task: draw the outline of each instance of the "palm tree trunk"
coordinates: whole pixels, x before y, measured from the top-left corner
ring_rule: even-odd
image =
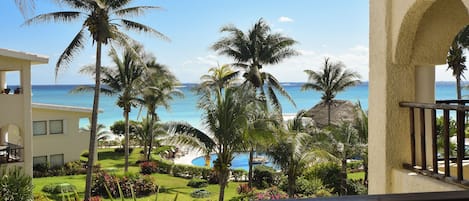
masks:
[[[346,195],[347,193],[346,187],[347,171],[346,173],[347,163],[346,158],[343,158],[341,161],[341,176],[342,174],[341,181],[341,185],[340,194],[342,195]]]
[[[124,112],[125,124],[125,145],[124,149],[125,155],[125,161],[124,172],[128,172],[129,158],[129,112],[128,108],[126,108]],[[124,106],[126,107],[128,106]]]
[[[252,168],[253,170],[253,156],[254,150],[251,146],[251,149],[249,153],[249,165],[248,180],[248,184],[249,188],[252,188],[253,171]]]
[[[149,136],[149,144],[147,158],[148,162],[150,160],[152,148],[153,146],[153,137],[154,139],[153,132],[154,115],[154,111],[153,114],[150,115],[149,130],[148,130],[150,138]]]
[[[228,171],[230,171],[226,168],[222,168],[221,172],[220,170],[219,180],[220,190],[219,197],[219,201],[223,201],[224,199],[224,194],[227,183],[228,177]]]
[[[332,101],[327,101],[328,113],[328,126],[332,125],[331,124],[331,107]]]
[[[456,76],[456,81],[457,95],[457,99],[460,100],[462,99],[461,90],[461,80],[460,76]]]
[[[102,45],[100,41],[97,41],[96,58],[96,71],[95,86],[93,106],[92,112],[91,123],[91,128],[89,146],[89,153],[87,166],[88,166],[87,170],[86,183],[85,192],[85,196],[84,200],[87,201],[91,198],[91,190],[92,180],[93,166],[95,158],[94,158],[96,151],[96,145],[97,123],[98,118],[99,100],[100,89],[101,57]]]
[[[290,172],[288,175],[288,187],[287,191],[289,198],[293,198],[295,193],[296,185],[296,175],[294,173]]]

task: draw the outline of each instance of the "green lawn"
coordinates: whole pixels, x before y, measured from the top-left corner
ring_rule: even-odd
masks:
[[[210,198],[196,199],[190,197],[190,193],[196,189],[194,188],[186,186],[189,180],[172,176],[165,174],[152,174],[156,182],[160,187],[164,187],[170,190],[166,193],[160,193],[158,196],[158,200],[162,201],[173,200],[177,193],[178,195],[178,201],[207,200],[218,200],[219,185],[210,185],[203,189],[205,189],[212,193]],[[75,185],[80,196],[83,196],[85,185],[85,175],[78,175],[74,176],[64,176],[56,177],[34,178],[33,181],[35,194],[42,193],[54,200],[61,200],[61,197],[54,197],[41,191],[44,185],[52,183],[61,183],[66,182]],[[113,149],[100,149],[98,154],[99,162],[102,168],[117,168],[117,172],[123,172],[124,163],[123,165],[124,157],[113,152]],[[140,149],[135,149],[129,158],[129,163],[132,165],[128,167],[130,172],[139,172],[139,167],[135,163],[139,158]],[[225,192],[225,199],[228,200],[237,195],[236,190],[239,184],[238,183],[230,182]],[[142,201],[151,200],[155,200],[155,195],[144,197],[137,199]],[[131,198],[126,200],[132,200]]]
[[[356,172],[354,173],[348,173],[347,176],[348,179],[358,180],[360,179],[364,179],[365,173],[363,172]]]

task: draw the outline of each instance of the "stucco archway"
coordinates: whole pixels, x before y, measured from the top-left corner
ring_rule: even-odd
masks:
[[[7,124],[3,126],[2,125],[0,132],[0,145],[7,145],[7,143],[9,143],[23,146],[23,137],[18,126],[14,124]]]
[[[460,0],[436,0],[434,1],[416,1],[408,11],[402,20],[395,46],[393,51],[394,55],[393,60],[395,64],[433,65],[445,64],[447,52],[455,36],[465,25],[469,24],[469,14],[465,3]]]

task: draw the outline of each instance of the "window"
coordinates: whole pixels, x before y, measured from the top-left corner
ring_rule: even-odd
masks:
[[[47,156],[36,156],[34,157],[33,158],[33,166],[35,166],[39,164],[47,164]]]
[[[50,134],[61,134],[65,133],[63,131],[63,120],[50,120],[49,123],[49,130]]]
[[[33,135],[46,135],[47,133],[47,122],[45,121],[33,121]]]
[[[53,155],[50,155],[50,167],[60,167],[64,165],[64,154],[57,154]]]

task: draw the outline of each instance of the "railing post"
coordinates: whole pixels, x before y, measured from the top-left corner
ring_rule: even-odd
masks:
[[[420,108],[420,139],[421,157],[421,168],[422,170],[426,170],[427,169],[426,152],[426,145],[425,134],[426,136],[425,127],[425,110],[424,108]]]
[[[436,174],[438,174],[438,159],[437,144],[437,140],[436,121],[436,111],[437,110],[433,109],[431,111],[431,116],[432,134],[432,153],[433,159],[432,157],[433,168],[433,172]]]
[[[444,129],[443,127],[444,136],[443,134],[444,148],[444,168],[445,176],[448,177],[450,176],[450,165],[449,161],[450,153],[449,132],[450,134],[449,123],[449,110],[447,109],[446,108],[443,112],[443,118],[444,120],[443,125]]]
[[[464,158],[465,152],[465,134],[464,129],[465,131],[464,115],[464,111],[457,110],[457,121],[456,119],[457,124],[457,179],[460,181],[464,180],[463,175],[463,168],[462,163]]]
[[[416,157],[415,148],[415,123],[414,108],[412,107],[409,108],[410,127],[410,131],[411,153],[411,164],[413,168],[416,164],[416,162],[415,155]]]

